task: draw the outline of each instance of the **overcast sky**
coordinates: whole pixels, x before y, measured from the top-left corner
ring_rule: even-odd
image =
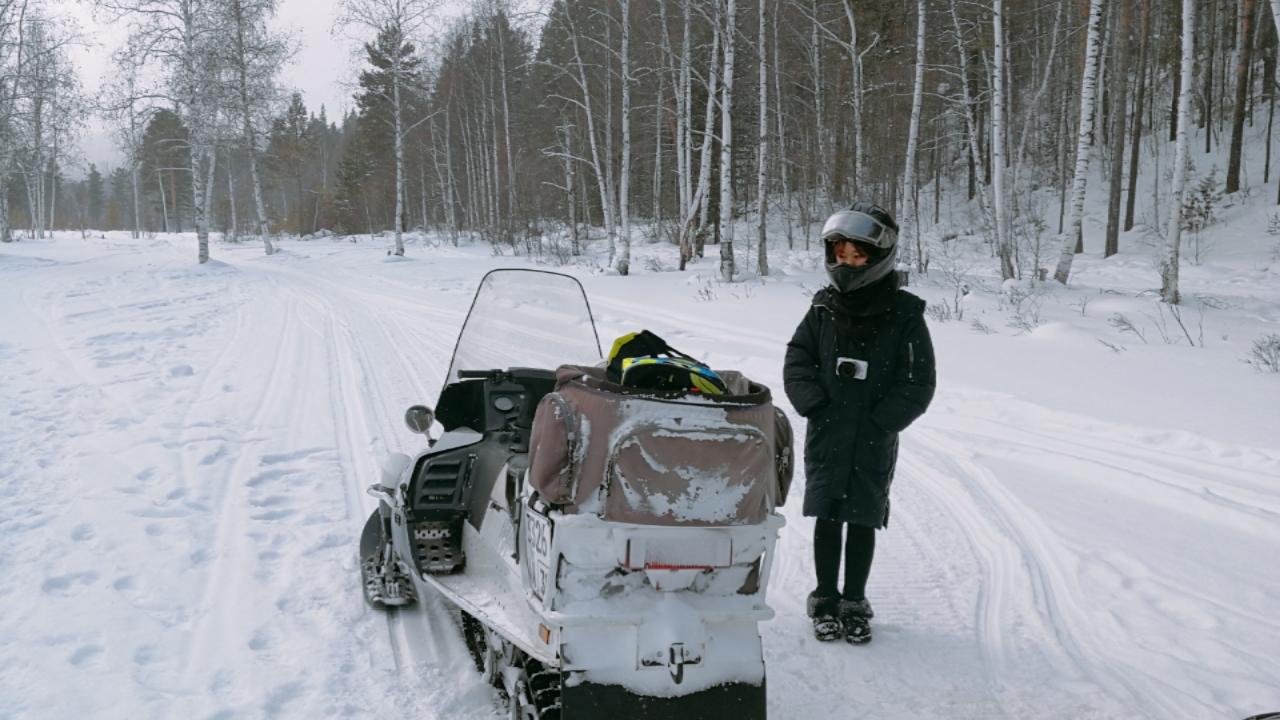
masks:
[[[339,0],[280,0],[278,25],[293,30],[301,45],[292,63],[283,69],[280,78],[283,86],[301,91],[309,109],[316,112],[323,103],[331,120],[339,118],[352,104],[349,89],[343,85],[355,79],[349,58],[352,44],[344,38],[335,38],[330,32]],[[90,44],[74,54],[86,92],[95,94],[109,65],[110,53],[124,42],[126,30],[121,22],[114,25],[95,20],[90,3],[71,0],[54,0],[52,4],[60,14],[77,20]],[[82,144],[85,164],[94,163],[101,169],[118,166],[121,160],[110,132],[97,119],[90,119]],[[67,174],[78,177],[83,171],[76,169]]]

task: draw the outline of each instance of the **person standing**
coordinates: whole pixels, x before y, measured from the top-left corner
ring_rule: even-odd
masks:
[[[864,591],[874,556],[876,530],[887,526],[890,508],[889,493],[897,458],[898,434],[925,412],[933,397],[936,381],[933,347],[924,317],[925,301],[901,288],[901,277],[896,269],[898,227],[887,211],[877,205],[858,203],[836,213],[826,221],[822,233],[830,285],[819,291],[787,346],[784,365],[784,390],[797,412],[806,419],[804,516],[815,518],[814,554],[817,588],[808,597],[807,607],[818,641],[845,639],[855,645],[871,640],[869,620],[875,616]],[[837,587],[843,549],[844,588]]]

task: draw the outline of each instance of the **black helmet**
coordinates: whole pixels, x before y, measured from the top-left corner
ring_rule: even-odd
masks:
[[[854,203],[849,209],[836,212],[825,222],[821,236],[826,250],[826,267],[832,284],[838,292],[849,292],[866,286],[883,278],[893,271],[896,265],[898,226],[888,212],[878,205],[863,203]],[[866,265],[856,267],[835,262],[834,244],[841,240],[853,241],[869,256]]]

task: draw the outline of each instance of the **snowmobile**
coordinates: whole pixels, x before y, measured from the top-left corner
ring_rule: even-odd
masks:
[[[765,596],[791,470],[792,437],[785,417],[771,405],[769,389],[731,371],[718,371],[729,391],[721,395],[639,390],[608,381],[586,293],[574,277],[538,270],[495,270],[483,277],[461,332],[436,409],[416,405],[405,413],[409,428],[427,436],[427,447],[414,456],[392,454],[383,459],[380,482],[368,489],[380,502],[360,537],[361,568],[365,599],[374,609],[408,605],[434,591],[458,608],[463,636],[480,672],[507,699],[512,718],[523,720],[718,718],[745,720],[766,719],[766,681],[758,623],[774,616]],[[430,437],[436,420],[444,434]]]

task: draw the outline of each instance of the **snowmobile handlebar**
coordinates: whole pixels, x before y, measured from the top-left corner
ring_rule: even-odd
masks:
[[[495,369],[493,370],[457,370],[458,379],[491,379],[505,373],[505,370]]]

